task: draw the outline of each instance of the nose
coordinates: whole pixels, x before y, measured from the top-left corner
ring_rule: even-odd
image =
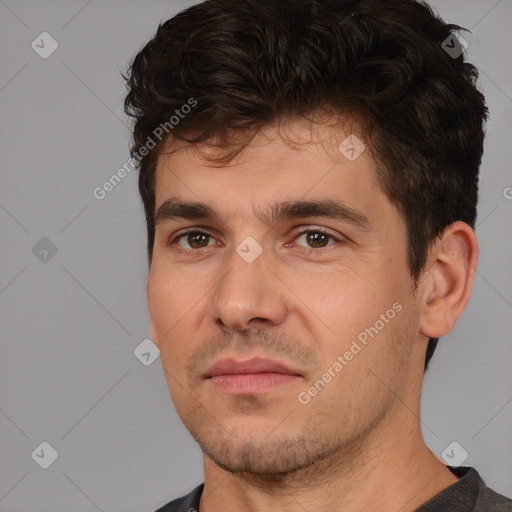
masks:
[[[233,251],[228,257],[227,267],[223,267],[223,277],[218,281],[211,307],[212,320],[221,327],[227,327],[234,330],[241,331],[251,328],[259,328],[279,325],[284,321],[288,310],[284,287],[276,275],[277,271],[269,268],[269,260],[264,251],[253,261],[249,263],[242,258],[237,252]]]

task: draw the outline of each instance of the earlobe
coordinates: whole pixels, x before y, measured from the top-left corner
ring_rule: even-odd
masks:
[[[420,321],[420,332],[429,338],[439,338],[451,331],[468,303],[470,296],[478,259],[478,245],[475,233],[472,228],[463,222],[457,221],[446,228],[442,236],[435,244],[429,252],[428,270],[424,272],[422,283],[423,300]]]

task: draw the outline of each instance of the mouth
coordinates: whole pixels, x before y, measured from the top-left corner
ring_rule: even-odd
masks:
[[[274,360],[256,357],[245,361],[241,361],[230,358],[220,360],[210,367],[205,377],[215,388],[229,393],[240,394],[256,393],[266,391],[289,384],[298,382],[303,380],[303,376],[297,370],[290,368],[282,362]]]

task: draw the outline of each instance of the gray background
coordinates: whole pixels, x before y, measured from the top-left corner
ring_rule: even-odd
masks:
[[[132,352],[150,334],[145,299],[146,263],[144,218],[133,171],[100,202],[91,193],[128,160],[129,126],[121,108],[125,90],[120,74],[143,44],[152,36],[159,23],[191,3],[173,0],[129,1],[48,1],[0,0],[0,140],[1,168],[0,205],[1,239],[0,294],[1,351],[0,396],[0,511],[151,511],[202,482],[201,452],[174,413],[159,360],[145,367]],[[440,0],[431,2],[446,19],[473,29],[467,52],[481,72],[480,85],[486,95],[491,114],[481,178],[478,233],[482,256],[471,301],[455,330],[441,341],[426,378],[422,408],[423,430],[427,444],[438,456],[454,439],[470,453],[465,465],[476,466],[489,486],[512,497],[512,320],[512,203],[505,192],[511,185],[512,70],[510,61],[512,1]],[[43,440],[53,445],[60,457],[47,469],[40,468],[30,456]],[[30,46],[42,31],[48,31],[60,46],[51,56],[43,60]],[[42,262],[31,249],[45,236],[58,248]]]

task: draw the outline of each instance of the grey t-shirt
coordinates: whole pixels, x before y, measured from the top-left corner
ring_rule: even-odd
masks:
[[[512,512],[512,500],[487,487],[477,471],[470,467],[456,467],[446,466],[460,479],[417,508],[415,512]],[[155,512],[199,512],[199,504],[204,485],[202,483],[187,495],[172,501]]]

